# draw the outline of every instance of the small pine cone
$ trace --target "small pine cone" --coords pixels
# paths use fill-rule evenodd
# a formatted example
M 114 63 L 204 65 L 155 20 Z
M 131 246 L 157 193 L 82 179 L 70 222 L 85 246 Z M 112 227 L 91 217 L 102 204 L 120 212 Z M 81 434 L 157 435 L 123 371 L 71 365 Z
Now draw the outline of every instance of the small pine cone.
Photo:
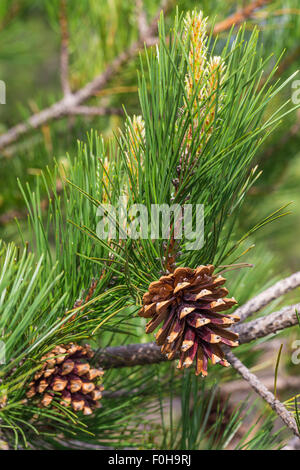
M 92 414 L 94 408 L 100 407 L 99 401 L 102 397 L 103 386 L 99 382 L 99 377 L 102 377 L 103 373 L 102 369 L 90 368 L 89 359 L 93 357 L 93 353 L 89 345 L 81 346 L 70 342 L 68 345 L 57 346 L 42 358 L 43 364 L 42 369 L 36 372 L 27 392 L 27 397 L 30 398 L 40 395 L 40 406 L 47 407 L 52 403 L 54 397 L 59 397 L 61 405 L 68 406 L 72 406 L 74 411 L 82 411 L 84 415 L 88 415 Z
M 166 354 L 169 359 L 173 359 L 179 352 L 180 356 L 178 365 L 179 369 L 190 367 L 195 360 L 196 375 L 207 376 L 207 363 L 209 358 L 213 364 L 218 363 L 224 366 L 229 366 L 221 347 L 222 343 L 233 348 L 238 345 L 238 335 L 228 330 L 231 325 L 240 320 L 236 315 L 220 313 L 232 307 L 238 302 L 233 298 L 225 298 L 228 293 L 227 288 L 221 287 L 227 280 L 221 276 L 213 275 L 214 266 L 208 265 L 193 269 L 180 267 L 170 274 L 162 277 L 157 281 L 151 283 L 147 292 L 143 297 L 143 305 L 139 313 L 142 317 L 151 318 L 146 327 L 146 333 L 152 333 L 162 322 L 163 324 L 156 334 L 156 342 L 161 348 L 162 353 Z

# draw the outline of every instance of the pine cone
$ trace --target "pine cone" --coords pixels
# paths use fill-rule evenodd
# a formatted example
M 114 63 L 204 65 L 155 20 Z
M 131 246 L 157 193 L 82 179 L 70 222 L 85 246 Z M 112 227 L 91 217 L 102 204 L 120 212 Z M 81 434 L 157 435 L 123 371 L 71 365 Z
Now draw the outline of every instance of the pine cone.
M 89 345 L 82 346 L 72 343 L 56 347 L 42 358 L 44 362 L 41 370 L 37 371 L 34 376 L 34 380 L 29 385 L 28 398 L 32 398 L 37 394 L 41 394 L 40 406 L 44 407 L 48 407 L 51 403 L 54 397 L 60 397 L 60 404 L 66 406 L 72 406 L 74 411 L 83 411 L 83 415 L 91 415 L 93 408 L 101 407 L 99 401 L 102 396 L 103 386 L 98 384 L 99 379 L 103 374 L 102 369 L 91 368 L 88 361 L 94 355 Z
M 179 369 L 190 367 L 196 358 L 196 375 L 207 376 L 207 363 L 209 358 L 213 364 L 217 362 L 224 366 L 229 366 L 221 347 L 221 343 L 233 347 L 237 346 L 238 335 L 226 329 L 239 320 L 237 315 L 220 313 L 230 308 L 238 302 L 233 298 L 225 298 L 229 291 L 222 286 L 227 280 L 221 276 L 213 275 L 214 266 L 208 265 L 194 269 L 180 267 L 170 274 L 162 277 L 157 281 L 150 284 L 148 291 L 143 297 L 143 306 L 139 312 L 140 316 L 151 319 L 146 326 L 146 333 L 151 333 L 163 322 L 162 326 L 155 335 L 157 344 L 161 346 L 162 353 L 166 354 L 168 359 L 172 359 L 180 352 L 180 357 L 178 365 Z

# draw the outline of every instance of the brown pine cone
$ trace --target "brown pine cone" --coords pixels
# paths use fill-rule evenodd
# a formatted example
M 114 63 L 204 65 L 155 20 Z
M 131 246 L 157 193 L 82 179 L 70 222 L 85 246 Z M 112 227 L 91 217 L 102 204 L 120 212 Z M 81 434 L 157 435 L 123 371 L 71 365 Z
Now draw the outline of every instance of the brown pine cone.
M 71 405 L 74 411 L 83 411 L 84 416 L 92 414 L 92 410 L 100 406 L 99 400 L 102 396 L 103 386 L 97 382 L 104 372 L 100 369 L 92 368 L 89 364 L 89 359 L 93 357 L 93 353 L 89 345 L 82 346 L 72 343 L 67 344 L 56 347 L 42 358 L 43 364 L 41 370 L 37 371 L 34 376 L 34 380 L 29 384 L 28 398 L 32 398 L 38 394 L 41 395 L 40 400 L 40 406 L 44 407 L 48 407 L 55 397 L 59 397 L 61 405 L 67 406 Z
M 143 297 L 143 305 L 139 313 L 140 316 L 151 319 L 146 326 L 146 333 L 151 333 L 163 322 L 162 326 L 155 335 L 157 344 L 161 346 L 161 350 L 170 360 L 180 353 L 178 368 L 183 369 L 191 366 L 195 359 L 196 375 L 207 376 L 207 363 L 209 358 L 213 364 L 218 363 L 224 366 L 229 365 L 221 348 L 222 343 L 233 348 L 238 345 L 238 335 L 226 329 L 239 320 L 236 315 L 219 313 L 229 309 L 237 303 L 234 298 L 225 298 L 229 291 L 222 286 L 227 280 L 221 276 L 213 275 L 214 266 L 208 265 L 194 269 L 179 267 L 172 273 L 162 277 L 157 281 L 151 283 L 147 292 Z

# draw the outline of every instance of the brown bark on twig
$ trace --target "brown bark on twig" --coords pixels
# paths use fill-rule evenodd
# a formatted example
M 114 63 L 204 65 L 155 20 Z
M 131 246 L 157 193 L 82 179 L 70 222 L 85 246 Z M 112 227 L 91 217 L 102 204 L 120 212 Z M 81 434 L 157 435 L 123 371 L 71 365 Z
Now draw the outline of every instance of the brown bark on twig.
M 51 106 L 33 115 L 27 120 L 13 127 L 8 131 L 0 136 L 0 150 L 13 143 L 22 136 L 26 134 L 33 129 L 36 129 L 48 122 L 69 115 L 72 110 L 80 105 L 105 86 L 114 74 L 118 72 L 121 66 L 136 55 L 148 40 L 152 41 L 157 29 L 158 14 L 148 27 L 146 32 L 126 50 L 117 56 L 103 72 L 76 92 L 65 96 L 59 101 L 55 103 Z M 165 10 L 169 7 L 169 2 L 163 0 L 161 9 Z
M 142 344 L 130 344 L 125 346 L 109 347 L 106 348 L 97 352 L 95 356 L 96 363 L 101 365 L 104 369 L 136 366 L 158 363 L 168 360 L 165 356 L 161 354 L 160 347 L 153 343 L 144 343 Z
M 105 71 L 96 77 L 90 82 L 73 94 L 67 93 L 62 99 L 51 106 L 33 115 L 25 121 L 11 128 L 5 133 L 0 136 L 0 150 L 12 144 L 32 130 L 37 129 L 49 121 L 61 118 L 70 114 L 71 110 L 79 106 L 84 102 L 93 96 L 106 85 L 113 75 L 117 73 L 123 64 L 134 57 L 143 47 L 145 43 L 148 46 L 155 44 L 158 38 L 155 36 L 157 28 L 158 14 L 146 29 L 144 21 L 141 25 L 141 16 L 139 20 L 139 28 L 140 34 L 138 40 L 131 45 L 128 49 L 124 51 L 112 61 Z M 214 26 L 214 34 L 227 30 L 234 24 L 238 24 L 250 16 L 254 10 L 268 3 L 268 0 L 257 0 L 223 21 Z M 62 34 L 64 41 L 62 41 L 62 52 L 61 56 L 62 74 L 63 89 L 69 89 L 66 81 L 68 64 L 66 23 L 63 21 Z M 166 11 L 172 2 L 172 0 L 163 0 L 159 11 Z
M 98 106 L 86 106 L 80 105 L 82 106 L 76 106 L 72 108 L 69 109 L 68 114 L 71 115 L 76 115 L 95 116 L 99 116 L 118 115 L 123 115 L 123 110 L 120 108 L 114 108 L 112 107 L 110 108 Z
M 97 363 L 101 365 L 104 369 L 123 367 L 127 367 L 151 364 L 167 361 L 167 359 L 160 351 L 160 347 L 153 343 L 146 343 L 142 344 L 133 344 L 122 346 L 112 347 L 108 347 L 97 352 L 96 357 Z M 242 325 L 238 325 L 233 329 L 239 333 L 239 340 L 240 344 L 248 343 L 258 338 L 264 337 L 268 335 L 279 331 L 297 324 L 296 310 L 300 310 L 300 303 L 292 306 L 286 307 L 279 311 L 257 319 Z
M 226 396 L 231 395 L 237 392 L 240 393 L 244 392 L 249 393 L 249 385 L 246 381 L 242 380 L 234 380 L 234 381 L 222 383 L 222 393 L 226 395 Z M 296 376 L 285 376 L 283 377 L 278 377 L 277 386 L 277 391 L 280 391 L 294 389 L 296 390 L 299 389 L 300 383 L 300 378 Z M 135 394 L 143 394 L 145 391 L 144 387 L 141 387 L 131 390 L 122 389 L 114 391 L 106 390 L 102 393 L 103 397 L 111 399 L 121 398 Z M 274 375 L 270 376 L 261 378 L 262 382 L 266 388 L 272 388 L 274 385 Z
M 251 386 L 271 407 L 295 435 L 299 437 L 298 429 L 295 421 L 291 414 L 279 400 L 260 382 L 256 376 L 247 369 L 242 363 L 232 352 L 227 352 L 227 359 L 234 368 Z
M 153 364 L 168 360 L 160 351 L 160 347 L 153 343 L 147 343 L 145 344 L 134 344 L 116 347 L 109 347 L 103 350 L 98 351 L 96 355 L 96 360 L 104 369 Z M 241 325 L 237 325 L 234 329 L 240 333 L 240 344 L 247 343 L 258 338 L 274 333 L 283 329 L 297 324 L 298 320 L 295 312 L 300 308 L 300 304 L 296 304 L 282 309 L 269 315 Z M 282 420 L 292 431 L 296 436 L 300 436 L 294 419 L 284 406 L 266 387 L 263 383 L 242 364 L 240 360 L 233 355 L 230 351 L 226 351 L 226 357 L 230 363 L 237 371 L 251 386 L 272 408 Z
M 286 390 L 290 391 L 292 389 L 297 391 L 300 387 L 300 377 L 294 376 L 285 376 L 281 377 L 278 377 L 277 384 L 277 391 L 281 391 Z M 229 395 L 237 392 L 239 393 L 244 392 L 248 392 L 249 388 L 248 383 L 243 380 L 236 380 L 222 384 L 222 392 L 223 392 Z M 263 377 L 260 379 L 264 385 L 267 389 L 271 389 L 274 385 L 274 374 L 266 377 Z
M 89 115 L 103 115 L 120 114 L 120 110 L 115 108 L 104 108 L 99 107 L 97 114 L 95 111 L 96 107 L 91 107 L 91 111 L 89 112 L 86 107 L 78 106 L 79 101 L 72 95 L 67 96 L 57 103 L 46 109 L 32 116 L 25 122 L 19 124 L 10 129 L 8 132 L 0 136 L 0 149 L 2 149 L 18 140 L 18 138 L 32 130 L 40 127 L 52 120 L 56 120 L 66 116 L 78 114 Z M 12 157 L 15 154 L 11 153 L 5 154 L 3 150 L 2 155 L 8 158 Z
M 295 325 L 299 322 L 296 315 L 296 311 L 300 312 L 300 304 L 296 304 L 294 305 L 285 307 L 278 311 L 244 324 L 238 324 L 232 329 L 239 334 L 239 340 L 241 344 L 249 342 L 259 338 L 264 337 Z
M 235 13 L 224 20 L 215 25 L 214 30 L 214 34 L 217 34 L 221 32 L 225 31 L 229 29 L 234 25 L 240 24 L 250 17 L 256 9 L 260 8 L 271 2 L 268 0 L 256 0 L 248 5 L 242 8 Z
M 266 306 L 268 304 L 274 300 L 300 285 L 300 271 L 299 271 L 284 279 L 279 281 L 269 288 L 256 296 L 237 309 L 235 312 L 240 318 L 241 322 L 243 321 Z

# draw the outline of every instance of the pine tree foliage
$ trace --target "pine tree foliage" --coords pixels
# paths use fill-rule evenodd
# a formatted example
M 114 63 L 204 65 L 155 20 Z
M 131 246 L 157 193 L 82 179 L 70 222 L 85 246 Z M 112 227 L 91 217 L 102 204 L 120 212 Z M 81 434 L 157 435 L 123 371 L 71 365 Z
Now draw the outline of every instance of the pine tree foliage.
M 44 169 L 31 185 L 19 180 L 18 187 L 28 211 L 26 227 L 18 224 L 20 244 L 0 242 L 0 322 L 1 340 L 5 345 L 5 363 L 0 366 L 0 437 L 16 448 L 79 448 L 92 445 L 108 448 L 237 449 L 260 449 L 281 448 L 286 430 L 274 431 L 274 415 L 263 409 L 265 419 L 258 426 L 254 419 L 247 430 L 242 429 L 245 417 L 252 416 L 262 403 L 234 408 L 219 395 L 215 382 L 232 380 L 234 371 L 211 370 L 206 381 L 196 379 L 189 371 L 179 372 L 173 363 L 105 371 L 102 407 L 89 416 L 78 414 L 54 400 L 50 407 L 39 407 L 25 394 L 31 379 L 41 366 L 42 358 L 56 346 L 69 343 L 89 343 L 96 352 L 92 362 L 97 363 L 97 351 L 105 347 L 149 341 L 144 332 L 144 321 L 137 314 L 148 286 L 168 270 L 171 257 L 178 266 L 194 267 L 212 262 L 220 272 L 225 266 L 245 260 L 257 230 L 285 214 L 285 208 L 274 208 L 263 218 L 257 218 L 252 227 L 242 232 L 239 225 L 246 197 L 260 175 L 255 159 L 281 121 L 295 114 L 295 107 L 283 97 L 295 75 L 277 79 L 276 74 L 279 62 L 260 47 L 260 34 L 255 26 L 250 33 L 245 26 L 226 34 L 226 41 L 215 39 L 199 12 L 181 13 L 177 11 L 170 29 L 162 14 L 159 21 L 159 44 L 142 52 L 139 61 L 138 84 L 139 114 L 134 115 L 126 108 L 124 126 L 108 139 L 93 130 L 72 149 L 72 154 Z M 142 203 L 151 214 L 152 204 L 204 204 L 204 246 L 197 250 L 188 250 L 189 240 L 184 236 L 175 242 L 172 230 L 168 240 L 152 238 L 148 230 L 144 239 L 124 237 L 127 230 L 145 230 L 136 214 L 130 213 L 123 224 L 107 209 L 118 205 L 120 198 L 128 207 Z M 99 25 L 99 3 L 87 1 L 78 3 L 71 17 L 70 31 L 77 31 L 79 19 L 89 6 L 95 14 L 89 18 L 93 28 L 100 29 L 93 65 L 87 70 L 91 78 L 138 32 L 131 24 L 132 7 L 126 2 L 114 2 L 114 31 L 106 31 L 104 19 Z M 253 271 L 242 270 L 228 275 L 235 297 L 241 302 L 246 301 L 265 284 L 271 260 L 265 255 L 265 265 Z M 117 238 L 104 240 L 96 233 L 99 206 L 117 226 Z M 82 85 L 82 50 L 74 45 L 74 83 Z M 254 364 L 258 354 L 251 345 L 240 346 L 240 356 L 249 365 Z M 58 2 L 44 2 L 53 28 L 58 28 Z M 180 419 L 174 415 L 174 399 L 180 395 Z M 271 50 L 274 44 L 269 34 L 266 50 Z M 129 21 L 120 23 L 119 8 Z M 83 30 L 76 39 L 81 46 Z M 9 6 L 2 4 L 2 17 Z M 291 17 L 290 29 L 296 28 Z M 216 413 L 212 423 L 211 409 Z

